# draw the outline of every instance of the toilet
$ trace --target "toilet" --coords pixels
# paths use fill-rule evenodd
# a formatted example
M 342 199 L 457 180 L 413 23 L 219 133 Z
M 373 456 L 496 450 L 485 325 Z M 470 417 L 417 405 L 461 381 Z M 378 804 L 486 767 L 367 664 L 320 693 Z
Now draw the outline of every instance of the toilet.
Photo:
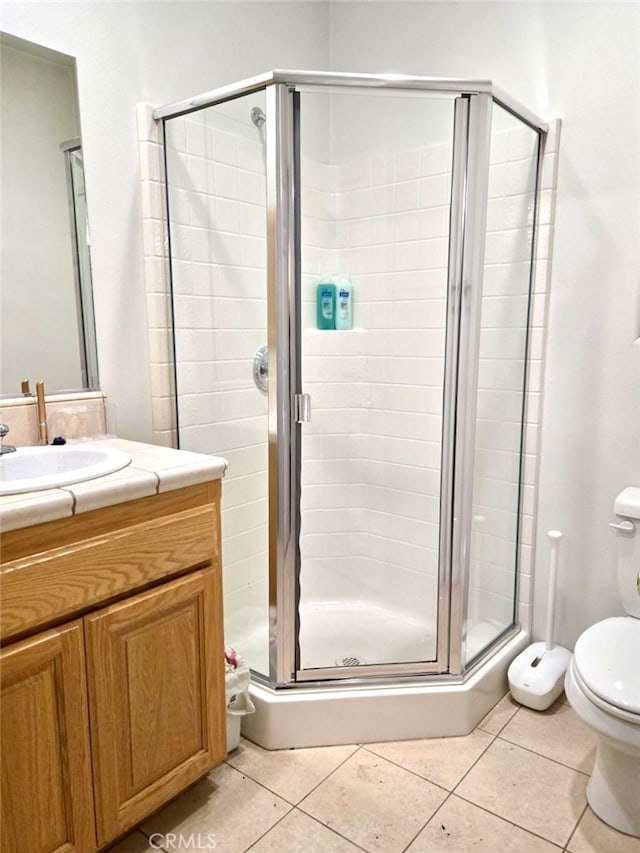
M 640 487 L 630 487 L 623 490 L 615 500 L 615 513 L 623 519 L 612 526 L 617 529 L 618 549 L 618 583 L 622 604 L 628 616 L 607 618 L 588 628 L 578 639 L 565 678 L 565 690 L 568 700 L 579 717 L 599 735 L 596 757 L 592 775 L 587 787 L 587 798 L 590 806 L 600 819 L 621 832 L 640 837 Z

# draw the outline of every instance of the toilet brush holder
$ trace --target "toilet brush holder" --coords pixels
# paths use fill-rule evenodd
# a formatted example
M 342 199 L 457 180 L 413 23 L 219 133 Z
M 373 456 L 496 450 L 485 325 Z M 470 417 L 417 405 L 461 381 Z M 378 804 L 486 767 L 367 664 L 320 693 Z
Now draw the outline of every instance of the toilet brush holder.
M 555 591 L 559 544 L 563 534 L 558 531 L 549 531 L 548 535 L 550 542 L 550 562 L 548 594 L 546 641 L 533 643 L 513 660 L 508 670 L 508 681 L 512 697 L 521 705 L 540 711 L 548 709 L 562 693 L 564 686 L 564 677 L 571 658 L 571 652 L 560 646 L 554 646 L 553 641 L 555 610 Z

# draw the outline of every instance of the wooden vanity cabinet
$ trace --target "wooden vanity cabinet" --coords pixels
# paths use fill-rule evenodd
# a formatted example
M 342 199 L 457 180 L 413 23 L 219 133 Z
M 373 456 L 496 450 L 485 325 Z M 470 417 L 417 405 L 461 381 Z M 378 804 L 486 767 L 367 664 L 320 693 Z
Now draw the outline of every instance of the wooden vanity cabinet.
M 69 519 L 3 534 L 2 655 L 2 848 L 5 853 L 92 853 L 135 826 L 223 760 L 226 748 L 219 522 L 219 481 L 135 501 Z M 53 594 L 47 596 L 32 585 L 44 576 Z M 59 576 L 61 586 L 54 591 L 46 569 Z
M 224 758 L 226 733 L 219 731 L 225 712 L 215 708 L 216 671 L 210 649 L 215 647 L 215 579 L 212 571 L 199 571 L 85 617 L 85 628 L 97 830 L 99 840 L 113 839 L 149 815 Z
M 2 752 L 2 848 L 5 853 L 53 851 L 57 853 L 84 853 L 95 849 L 91 762 L 82 621 L 78 620 L 5 648 L 2 653 L 2 676 L 1 744 Z

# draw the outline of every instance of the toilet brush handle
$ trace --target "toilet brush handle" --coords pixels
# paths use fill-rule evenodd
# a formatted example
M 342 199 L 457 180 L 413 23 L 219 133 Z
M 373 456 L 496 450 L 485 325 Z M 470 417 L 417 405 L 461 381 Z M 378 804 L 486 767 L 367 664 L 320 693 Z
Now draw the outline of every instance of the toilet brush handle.
M 555 592 L 559 545 L 563 534 L 555 529 L 548 532 L 548 537 L 550 541 L 550 556 L 548 586 L 547 613 L 547 621 L 545 643 L 545 650 L 550 651 L 553 647 L 553 642 L 555 611 Z

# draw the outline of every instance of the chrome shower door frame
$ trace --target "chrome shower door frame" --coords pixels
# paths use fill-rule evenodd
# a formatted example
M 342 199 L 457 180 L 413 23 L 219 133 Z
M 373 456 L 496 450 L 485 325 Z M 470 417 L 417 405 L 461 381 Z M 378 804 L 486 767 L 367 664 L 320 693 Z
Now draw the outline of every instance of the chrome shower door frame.
M 281 482 L 277 490 L 295 498 L 291 513 L 291 539 L 275 571 L 277 591 L 273 609 L 284 620 L 271 636 L 272 649 L 279 646 L 278 667 L 271 667 L 285 678 L 274 683 L 281 687 L 296 683 L 314 686 L 347 679 L 352 685 L 373 679 L 428 676 L 463 677 L 463 631 L 466 621 L 471 512 L 474 445 L 478 349 L 488 185 L 492 96 L 486 92 L 460 95 L 455 99 L 447 297 L 447 324 L 443 395 L 444 403 L 442 437 L 436 658 L 430 661 L 301 669 L 298 636 L 299 625 L 300 533 L 300 426 L 289 414 L 280 418 L 280 441 L 275 443 L 279 458 L 277 466 L 278 477 L 288 468 L 292 479 L 288 486 Z M 287 330 L 291 336 L 291 396 L 280 405 L 290 405 L 294 394 L 302 393 L 300 297 L 291 298 L 294 289 L 299 293 L 301 272 L 298 264 L 293 276 L 290 267 L 281 264 L 280 305 L 284 309 L 284 292 L 289 294 L 290 314 Z M 289 132 L 295 161 L 293 204 L 289 198 L 275 221 L 281 229 L 280 245 L 295 233 L 296 246 L 300 244 L 300 144 L 297 107 L 286 111 L 294 123 Z M 326 91 L 328 83 L 302 80 L 302 91 Z M 357 89 L 350 77 L 333 77 L 330 86 Z M 384 82 L 385 94 L 393 94 L 395 88 Z M 297 94 L 297 86 L 292 84 L 290 98 Z M 433 92 L 428 88 L 423 89 L 425 97 Z M 275 161 L 279 159 L 276 152 L 270 152 Z M 367 81 L 368 93 L 374 82 Z M 281 645 L 283 635 L 289 639 Z
M 449 263 L 450 311 L 447 336 L 452 338 L 451 348 L 447 350 L 446 358 L 451 360 L 446 376 L 450 378 L 449 390 L 445 385 L 445 410 L 447 415 L 443 432 L 449 451 L 447 458 L 449 479 L 442 487 L 443 510 L 449 506 L 448 522 L 441 525 L 441 555 L 450 566 L 450 577 L 449 672 L 462 676 L 468 601 L 468 588 L 473 506 L 473 491 L 480 329 L 490 157 L 492 98 L 486 94 L 459 97 L 456 103 L 456 127 L 459 132 L 459 148 L 455 151 L 452 187 L 452 212 Z
M 299 266 L 297 252 L 299 230 L 296 226 L 298 202 L 295 177 L 294 130 L 294 94 L 285 84 L 275 84 L 266 88 L 267 109 L 266 160 L 267 188 L 267 312 L 269 363 L 268 421 L 269 497 L 269 676 L 271 684 L 289 684 L 294 677 L 298 638 L 297 594 L 299 567 L 299 454 L 300 430 L 295 421 L 294 397 L 300 390 L 299 348 L 296 330 L 299 325 Z

